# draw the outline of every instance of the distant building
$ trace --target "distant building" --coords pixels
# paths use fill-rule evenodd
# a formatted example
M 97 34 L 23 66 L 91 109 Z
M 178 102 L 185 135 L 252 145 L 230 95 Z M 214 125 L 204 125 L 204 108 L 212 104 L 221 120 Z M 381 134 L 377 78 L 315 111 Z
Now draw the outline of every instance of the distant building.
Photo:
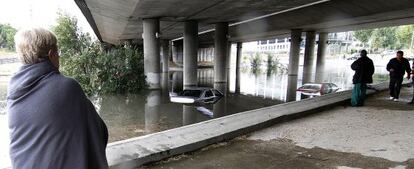
M 363 47 L 363 45 L 353 37 L 353 32 L 342 32 L 338 33 L 328 33 L 328 54 L 331 55 L 347 53 L 351 52 L 351 49 L 357 50 L 361 50 Z M 256 52 L 266 53 L 287 54 L 290 50 L 290 38 L 279 38 L 277 39 L 262 40 L 256 42 Z M 303 54 L 304 50 L 305 41 L 305 37 L 302 37 L 300 54 Z M 318 38 L 316 36 L 316 41 Z
M 279 39 L 274 39 L 257 41 L 257 51 L 264 53 L 269 53 L 284 54 L 289 53 L 290 49 L 290 39 L 288 38 L 277 38 Z M 301 52 L 304 45 L 304 43 L 302 43 L 301 46 Z
M 357 42 L 353 36 L 353 32 L 340 32 L 338 33 L 329 33 L 328 36 L 328 44 L 329 42 L 328 49 L 328 53 L 331 55 L 337 54 L 348 53 L 353 49 L 359 50 L 361 47 L 359 42 Z

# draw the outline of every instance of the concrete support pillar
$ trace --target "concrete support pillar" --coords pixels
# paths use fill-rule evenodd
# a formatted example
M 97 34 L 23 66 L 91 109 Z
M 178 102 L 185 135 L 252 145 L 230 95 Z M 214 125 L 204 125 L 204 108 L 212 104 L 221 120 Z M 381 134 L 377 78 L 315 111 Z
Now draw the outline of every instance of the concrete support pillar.
M 237 44 L 236 61 L 236 82 L 235 93 L 240 93 L 240 69 L 242 50 L 242 42 L 238 42 Z
M 214 39 L 215 45 L 215 49 L 214 68 L 214 72 L 215 72 L 214 76 L 214 80 L 215 86 L 219 84 L 224 84 L 225 87 L 227 83 L 227 67 L 228 47 L 228 41 L 227 37 L 228 29 L 228 23 L 216 23 L 215 28 L 215 41 Z M 222 90 L 226 90 L 226 88 L 222 88 Z M 226 93 L 226 91 L 222 91 L 220 92 Z
M 184 78 L 184 89 L 191 87 L 197 86 L 197 65 L 198 43 L 198 23 L 199 22 L 191 20 L 193 21 L 187 21 L 185 22 L 184 31 L 184 63 L 183 68 Z
M 307 31 L 306 34 L 305 51 L 304 56 L 303 75 L 302 82 L 303 84 L 314 81 L 313 80 L 312 75 L 314 68 L 314 57 L 315 39 L 315 32 L 313 31 Z
M 291 40 L 289 57 L 288 74 L 288 80 L 286 100 L 287 102 L 296 100 L 296 96 L 297 82 L 298 77 L 299 59 L 301 36 L 302 33 L 300 29 L 295 29 L 291 31 Z
M 169 68 L 170 49 L 170 41 L 168 40 L 162 40 L 161 43 L 161 55 L 162 71 L 163 73 L 167 73 Z
M 159 89 L 160 87 L 160 56 L 159 41 L 156 35 L 159 31 L 159 20 L 157 19 L 144 19 L 143 22 L 143 33 L 144 61 L 144 71 L 146 76 L 146 80 L 148 84 L 150 89 Z
M 172 62 L 176 64 L 177 65 L 182 66 L 183 62 L 183 42 L 182 40 L 179 40 L 172 42 L 172 48 L 171 46 L 172 54 Z
M 165 96 L 161 98 L 165 99 L 163 98 L 170 98 L 168 97 L 169 95 L 169 86 L 168 88 L 169 84 L 168 85 L 169 81 L 169 74 L 168 72 L 166 73 L 161 73 L 161 88 L 162 96 Z
M 183 72 L 179 71 L 181 72 L 174 71 L 173 73 L 172 71 L 172 81 L 171 88 L 172 92 L 175 92 L 176 93 L 183 90 Z
M 227 54 L 226 59 L 226 75 L 227 79 L 226 77 L 227 89 L 225 90 L 230 91 L 230 74 L 231 64 L 230 66 L 231 58 L 231 53 L 232 43 L 230 42 L 228 42 Z
M 177 63 L 178 57 L 178 46 L 176 41 L 174 42 L 172 42 L 172 61 L 173 63 Z
M 149 133 L 152 132 L 154 132 L 159 128 L 158 123 L 159 125 L 160 115 L 160 106 L 159 106 L 161 103 L 161 90 L 151 90 L 149 94 L 147 96 L 145 106 L 145 131 Z
M 325 65 L 325 58 L 328 41 L 328 34 L 326 33 L 319 33 L 318 47 L 317 52 L 316 70 L 316 74 L 315 81 L 321 83 L 322 83 L 324 79 L 324 77 L 325 71 L 324 73 Z

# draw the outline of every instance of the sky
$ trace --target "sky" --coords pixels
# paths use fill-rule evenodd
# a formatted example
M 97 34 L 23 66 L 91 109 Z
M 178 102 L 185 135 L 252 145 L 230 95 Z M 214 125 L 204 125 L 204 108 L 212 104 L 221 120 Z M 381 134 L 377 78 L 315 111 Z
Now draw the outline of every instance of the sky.
M 74 0 L 0 0 L 0 23 L 5 24 L 9 24 L 18 29 L 26 27 L 40 27 L 49 28 L 54 25 L 57 16 L 57 12 L 60 10 L 65 12 L 72 16 L 76 17 L 78 20 L 78 25 L 83 32 L 89 32 L 93 36 L 95 36 L 92 29 L 80 10 L 77 6 Z

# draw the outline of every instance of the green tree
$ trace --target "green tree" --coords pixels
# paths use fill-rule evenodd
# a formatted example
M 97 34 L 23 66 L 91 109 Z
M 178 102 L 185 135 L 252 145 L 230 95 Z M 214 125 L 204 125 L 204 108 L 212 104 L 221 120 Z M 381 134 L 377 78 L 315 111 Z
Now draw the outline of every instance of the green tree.
M 255 53 L 250 56 L 250 60 L 251 70 L 253 74 L 256 74 L 261 73 L 261 69 L 262 61 L 261 54 L 259 53 Z
M 414 25 L 405 25 L 407 26 L 392 27 L 388 27 L 372 29 L 355 31 L 353 35 L 358 40 L 365 44 L 370 43 L 371 43 L 371 47 L 375 48 L 376 49 L 396 49 L 409 48 L 412 42 L 413 33 L 414 29 Z
M 372 35 L 373 31 L 372 29 L 367 29 L 369 30 L 359 30 L 354 32 L 353 35 L 356 39 L 365 44 L 367 44 L 369 41 Z
M 278 73 L 282 73 L 286 72 L 287 68 L 282 64 L 280 62 L 279 58 L 273 54 L 269 53 L 267 53 L 267 75 Z
M 14 37 L 17 31 L 17 30 L 8 24 L 0 24 L 0 48 L 6 48 L 10 50 L 14 50 L 14 45 L 15 47 L 14 41 Z
M 91 43 L 91 39 L 86 36 L 89 36 L 81 32 L 77 25 L 77 19 L 74 17 L 69 16 L 69 15 L 64 13 L 58 12 L 57 22 L 56 26 L 52 27 L 52 31 L 56 34 L 60 50 L 63 57 L 71 57 L 67 55 L 81 54 L 83 48 L 88 47 L 89 47 Z
M 414 29 L 414 25 L 404 25 L 406 26 L 401 26 L 397 28 L 396 33 L 396 37 L 398 40 L 397 48 L 410 48 L 411 46 L 413 34 Z
M 52 28 L 57 37 L 59 47 L 61 51 L 61 70 L 63 74 L 70 76 L 77 80 L 87 94 L 121 93 L 129 92 L 134 93 L 146 88 L 145 77 L 143 67 L 143 58 L 142 47 L 124 44 L 113 47 L 109 52 L 102 49 L 100 42 L 93 42 L 89 34 L 81 32 L 77 24 L 77 19 L 66 14 L 59 13 L 59 17 L 57 19 L 57 25 Z
M 396 31 L 397 27 L 385 27 L 383 28 L 379 28 L 374 30 L 371 39 L 372 37 L 372 47 L 376 49 L 387 49 L 385 48 L 391 49 L 395 49 L 397 48 L 397 44 Z

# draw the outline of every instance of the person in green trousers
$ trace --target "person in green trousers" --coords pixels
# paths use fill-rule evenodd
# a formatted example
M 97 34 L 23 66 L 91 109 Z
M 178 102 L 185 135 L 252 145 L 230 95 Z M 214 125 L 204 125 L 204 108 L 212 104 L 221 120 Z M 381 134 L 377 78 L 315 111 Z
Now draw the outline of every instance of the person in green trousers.
M 355 71 L 355 73 L 353 77 L 353 81 L 354 87 L 352 91 L 351 101 L 351 105 L 354 106 L 363 106 L 364 104 L 365 97 L 366 93 L 367 85 L 368 84 L 373 82 L 372 76 L 373 76 L 375 70 L 373 62 L 367 55 L 367 51 L 365 50 L 361 50 L 360 54 L 360 58 L 359 58 L 351 64 L 351 69 Z

